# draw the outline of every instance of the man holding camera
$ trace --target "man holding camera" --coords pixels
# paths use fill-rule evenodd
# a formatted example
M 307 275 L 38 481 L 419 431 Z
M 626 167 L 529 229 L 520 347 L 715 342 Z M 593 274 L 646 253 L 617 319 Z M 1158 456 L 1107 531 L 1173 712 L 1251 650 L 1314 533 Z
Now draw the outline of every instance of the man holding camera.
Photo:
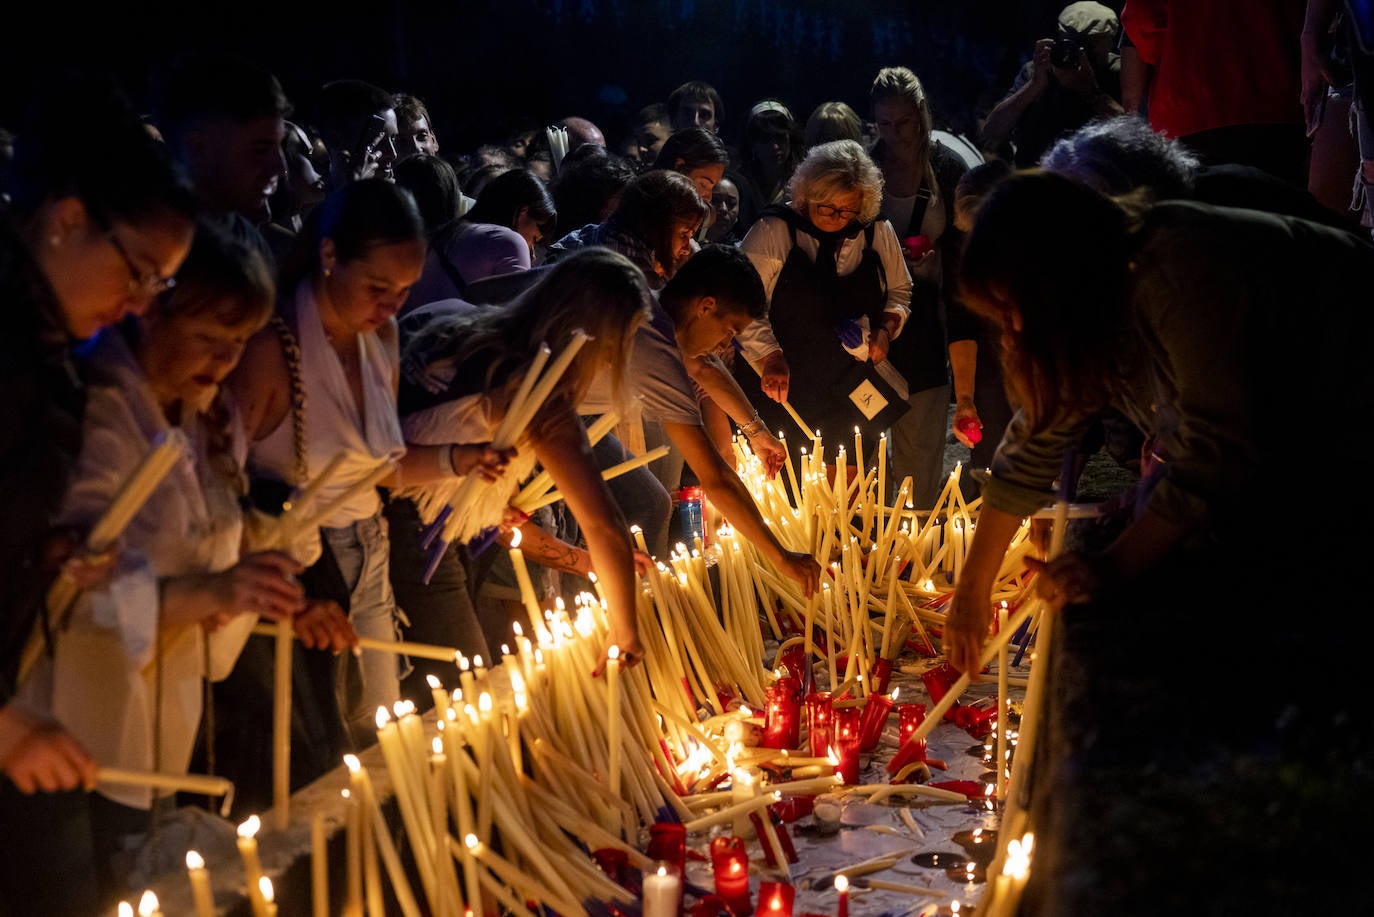
M 1033 167 L 1055 139 L 1095 119 L 1121 114 L 1120 57 L 1116 50 L 1120 32 L 1119 16 L 1110 8 L 1098 2 L 1073 2 L 1057 15 L 1057 37 L 1037 40 L 1031 60 L 1023 66 L 1007 96 L 988 114 L 982 132 L 982 149 L 993 150 L 1010 141 L 1016 167 Z

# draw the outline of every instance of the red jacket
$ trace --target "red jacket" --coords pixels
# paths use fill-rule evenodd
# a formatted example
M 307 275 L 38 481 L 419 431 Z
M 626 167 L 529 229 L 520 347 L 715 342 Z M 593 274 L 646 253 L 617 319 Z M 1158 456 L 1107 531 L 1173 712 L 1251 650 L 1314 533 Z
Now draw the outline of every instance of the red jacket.
M 1150 125 L 1170 137 L 1181 137 L 1208 129 L 1245 124 L 1301 123 L 1299 38 L 1304 20 L 1304 0 L 1127 0 L 1120 15 L 1122 26 L 1142 62 L 1153 67 L 1146 95 Z

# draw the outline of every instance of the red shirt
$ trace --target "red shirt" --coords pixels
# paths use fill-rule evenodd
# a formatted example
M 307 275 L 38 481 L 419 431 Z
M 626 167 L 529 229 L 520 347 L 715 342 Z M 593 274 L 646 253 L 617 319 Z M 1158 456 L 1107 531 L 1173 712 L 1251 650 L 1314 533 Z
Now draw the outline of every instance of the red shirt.
M 1152 67 L 1147 94 L 1148 117 L 1153 128 L 1173 138 L 1215 128 L 1246 124 L 1304 123 L 1301 103 L 1299 38 L 1304 20 L 1304 0 L 1127 0 L 1120 15 L 1123 29 L 1142 61 Z

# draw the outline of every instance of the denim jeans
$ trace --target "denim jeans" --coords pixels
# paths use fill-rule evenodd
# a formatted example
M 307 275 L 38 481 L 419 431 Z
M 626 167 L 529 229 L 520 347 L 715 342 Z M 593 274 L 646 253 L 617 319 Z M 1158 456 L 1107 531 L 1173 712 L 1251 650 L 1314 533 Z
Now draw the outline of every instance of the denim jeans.
M 327 540 L 344 581 L 350 590 L 349 622 L 359 637 L 388 641 L 399 641 L 398 610 L 389 575 L 390 545 L 386 518 L 379 514 L 343 527 L 321 529 L 322 537 Z M 410 667 L 407 658 L 386 651 L 364 650 L 360 656 L 342 652 L 337 658 L 335 694 L 339 709 L 357 746 L 366 748 L 375 741 L 377 707 L 391 708 L 400 698 L 400 681 Z

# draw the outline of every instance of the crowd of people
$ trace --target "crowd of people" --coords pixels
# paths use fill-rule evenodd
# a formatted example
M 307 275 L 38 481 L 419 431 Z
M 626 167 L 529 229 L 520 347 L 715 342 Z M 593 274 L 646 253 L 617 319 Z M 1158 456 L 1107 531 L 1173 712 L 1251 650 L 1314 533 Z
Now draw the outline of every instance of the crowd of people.
M 974 538 L 947 612 L 943 648 L 954 667 L 975 675 L 993 619 L 990 589 L 1021 520 L 1071 492 L 1082 457 L 1106 445 L 1136 486 L 1095 536 L 1031 562 L 1042 594 L 1066 626 L 1058 631 L 1051 732 L 1066 737 L 1040 756 L 1035 807 L 1051 868 L 1037 871 L 1028 907 L 1040 914 L 1137 913 L 1158 908 L 1161 876 L 1130 860 L 1150 850 L 1146 863 L 1166 860 L 1181 831 L 1256 855 L 1239 877 L 1208 878 L 1229 900 L 1272 913 L 1275 902 L 1314 903 L 1308 865 L 1293 870 L 1259 839 L 1258 815 L 1219 830 L 1113 822 L 1120 844 L 1094 845 L 1091 819 L 1121 799 L 1177 801 L 1160 790 L 1162 761 L 1182 755 L 1211 770 L 1190 786 L 1216 801 L 1272 776 L 1273 811 L 1289 829 L 1314 829 L 1338 810 L 1289 778 L 1294 767 L 1322 769 L 1334 799 L 1366 798 L 1373 759 L 1359 723 L 1358 661 L 1346 655 L 1368 638 L 1352 576 L 1370 540 L 1362 534 L 1368 500 L 1347 484 L 1338 506 L 1305 443 L 1359 423 L 1372 389 L 1361 379 L 1364 282 L 1374 275 L 1368 190 L 1374 156 L 1366 117 L 1369 25 L 1358 4 L 1235 5 L 1287 38 L 1255 58 L 1268 69 L 1253 90 L 1287 97 L 1237 107 L 1179 91 L 1188 57 L 1160 49 L 1194 45 L 1208 21 L 1178 13 L 1182 4 L 1128 0 L 1121 16 L 1099 3 L 1071 3 L 972 142 L 949 142 L 918 74 L 905 66 L 875 66 L 867 100 L 823 100 L 801 121 L 782 98 L 751 99 L 740 148 L 723 131 L 725 102 L 709 83 L 691 79 L 610 138 L 584 117 L 454 153 L 408 89 L 345 77 L 321 83 L 306 111 L 261 63 L 234 54 L 184 60 L 141 110 L 106 76 L 70 73 L 36 99 L 5 164 L 0 294 L 11 319 L 0 347 L 0 914 L 91 914 L 128 892 L 156 825 L 177 816 L 178 798 L 97 782 L 97 766 L 230 775 L 242 812 L 270 805 L 272 645 L 249 636 L 259 621 L 289 621 L 295 634 L 291 786 L 300 788 L 375 740 L 373 713 L 404 698 L 430 706 L 425 674 L 453 674 L 434 662 L 359 647 L 400 638 L 488 660 L 516 622 L 528 627 L 505 550 L 517 532 L 546 599 L 575 589 L 593 573 L 624 665 L 643 660 L 636 628 L 637 574 L 674 544 L 674 496 L 684 481 L 699 483 L 718 514 L 809 596 L 827 559 L 787 550 L 770 529 L 736 471 L 738 440 L 775 475 L 819 434 L 831 472 L 845 463 L 851 475 L 889 449 L 889 482 L 911 479 L 909 506 L 931 510 L 942 487 L 946 443 L 970 448 L 976 471 L 960 483 L 982 501 Z M 1180 727 L 1180 709 L 1221 659 L 1288 659 L 1288 670 L 1247 685 L 1244 709 Z M 181 443 L 171 470 L 109 546 L 86 538 L 156 443 Z M 542 346 L 576 355 L 550 395 L 506 443 L 494 441 Z M 1311 102 L 1347 88 L 1355 124 L 1344 157 L 1303 158 L 1289 143 L 1321 126 Z M 606 481 L 629 447 L 615 433 L 591 442 L 586 429 L 609 412 L 628 420 L 668 457 Z M 1177 645 L 1184 676 L 1121 678 L 1141 642 Z M 1248 614 L 1264 604 L 1316 608 L 1300 644 Z M 518 487 L 539 466 L 564 499 L 527 517 L 510 505 Z M 427 537 L 436 496 L 469 481 L 450 544 Z M 299 531 L 282 514 L 303 492 L 330 512 Z M 1265 585 L 1278 548 L 1300 582 L 1290 600 Z M 1327 168 L 1354 168 L 1353 204 L 1325 192 Z M 1094 870 L 1136 874 L 1140 882 L 1106 888 L 1074 880 Z M 1325 870 L 1350 864 L 1355 845 L 1319 842 Z M 837 464 L 835 450 L 862 428 L 869 453 Z M 1352 63 L 1348 88 L 1328 66 L 1333 39 Z

